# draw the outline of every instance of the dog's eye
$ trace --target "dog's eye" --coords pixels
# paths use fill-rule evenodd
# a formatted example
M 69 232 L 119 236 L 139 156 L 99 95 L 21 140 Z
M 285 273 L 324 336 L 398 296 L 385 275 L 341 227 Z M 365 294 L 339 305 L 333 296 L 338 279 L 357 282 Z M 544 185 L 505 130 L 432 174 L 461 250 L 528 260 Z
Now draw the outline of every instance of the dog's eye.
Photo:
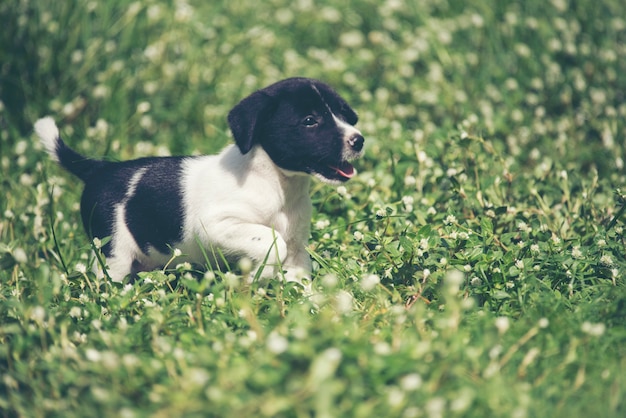
M 302 122 L 302 123 L 304 126 L 311 127 L 317 125 L 318 123 L 317 119 L 313 116 L 307 116 Z

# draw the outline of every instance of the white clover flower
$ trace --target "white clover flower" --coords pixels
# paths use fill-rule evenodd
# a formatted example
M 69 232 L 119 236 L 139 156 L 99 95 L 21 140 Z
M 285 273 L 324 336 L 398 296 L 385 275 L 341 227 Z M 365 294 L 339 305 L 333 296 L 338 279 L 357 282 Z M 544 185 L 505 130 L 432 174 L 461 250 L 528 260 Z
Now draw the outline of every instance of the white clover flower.
M 321 282 L 324 287 L 330 289 L 334 288 L 338 285 L 339 281 L 336 275 L 332 274 L 326 274 L 321 278 Z
M 234 287 L 238 286 L 240 281 L 240 277 L 237 275 L 231 272 L 226 272 L 224 275 L 224 282 L 230 287 Z
M 364 239 L 364 235 L 363 233 L 359 231 L 355 231 L 353 235 L 355 240 L 359 242 L 363 240 Z
M 584 321 L 581 327 L 581 330 L 585 333 L 589 335 L 598 337 L 604 334 L 606 327 L 604 323 L 595 323 L 595 324 L 588 321 Z
M 79 307 L 75 306 L 71 308 L 69 312 L 69 316 L 73 318 L 81 318 L 82 316 L 82 309 Z
M 436 209 L 432 206 L 427 209 L 427 214 L 433 216 L 437 213 Z
M 605 239 L 599 239 L 597 243 L 598 246 L 601 247 L 605 247 L 607 244 Z
M 176 258 L 181 256 L 182 255 L 182 251 L 180 249 L 176 248 L 173 251 L 173 257 L 175 257 Z
M 147 102 L 143 101 L 145 102 L 140 102 L 137 106 L 137 113 L 145 113 L 149 111 L 150 111 L 150 107 L 151 107 L 149 102 Z
M 519 230 L 523 232 L 532 232 L 532 228 L 525 222 L 524 221 L 520 221 L 517 225 L 518 230 Z
M 110 370 L 114 370 L 118 368 L 119 366 L 119 358 L 117 354 L 115 352 L 107 350 L 107 351 L 102 352 L 101 360 L 104 367 Z
M 365 291 L 370 291 L 376 287 L 380 282 L 380 278 L 378 275 L 374 274 L 370 274 L 362 278 L 361 283 L 361 288 Z
M 388 389 L 387 396 L 387 401 L 390 407 L 395 408 L 401 405 L 405 400 L 405 392 L 399 388 L 393 386 Z
M 15 261 L 19 264 L 24 264 L 28 261 L 28 257 L 24 249 L 20 247 L 16 247 L 18 248 L 13 249 L 11 253 Z
M 508 317 L 497 317 L 495 320 L 495 325 L 499 333 L 502 334 L 506 332 L 509 328 L 510 326 L 510 322 Z
M 35 322 L 42 323 L 45 318 L 46 312 L 44 308 L 40 306 L 36 306 L 30 313 L 30 319 L 34 320 Z
M 454 215 L 450 214 L 448 215 L 447 215 L 444 221 L 444 223 L 448 225 L 453 224 L 457 222 L 457 218 Z
M 309 379 L 317 384 L 325 381 L 333 375 L 339 365 L 342 358 L 342 354 L 341 350 L 335 347 L 330 347 L 319 354 L 314 360 L 311 365 Z
M 107 98 L 110 94 L 110 90 L 106 85 L 100 84 L 95 87 L 94 88 L 92 93 L 95 98 Z
M 416 373 L 412 373 L 404 376 L 400 380 L 400 386 L 403 390 L 408 392 L 417 390 L 421 387 L 423 383 L 423 379 L 420 375 Z
M 607 254 L 604 255 L 600 257 L 600 263 L 606 266 L 612 266 L 613 264 L 613 260 L 611 256 Z
M 82 274 L 86 274 L 87 270 L 87 268 L 85 264 L 80 262 L 76 264 L 75 269 L 78 272 Z
M 470 272 L 472 268 L 470 264 L 467 264 L 463 266 L 464 273 L 465 272 Z
M 426 402 L 425 408 L 428 417 L 444 417 L 446 408 L 446 400 L 441 397 L 433 397 Z
M 351 293 L 346 291 L 342 290 L 337 293 L 335 300 L 335 306 L 337 310 L 341 313 L 348 313 L 352 311 L 353 307 L 354 299 Z
M 19 181 L 22 186 L 29 187 L 33 186 L 34 182 L 33 178 L 34 177 L 29 174 L 24 173 L 20 175 Z
M 580 250 L 580 246 L 574 246 L 572 249 L 572 257 L 576 259 L 579 259 L 583 257 L 582 251 Z
M 530 247 L 530 251 L 533 253 L 538 253 L 540 252 L 540 248 L 538 244 L 532 244 Z
M 544 317 L 545 318 L 541 318 L 538 322 L 538 326 L 543 329 L 547 328 L 549 324 L 549 320 L 548 319 Z
M 22 155 L 27 151 L 28 147 L 28 142 L 23 140 L 17 143 L 14 148 L 15 154 L 20 155 Z
M 177 270 L 187 271 L 191 270 L 192 266 L 189 262 L 184 262 L 176 265 L 175 268 Z
M 338 186 L 337 189 L 336 188 L 338 194 L 342 196 L 346 196 L 348 192 L 346 187 L 342 185 L 343 186 Z
M 388 342 L 383 341 L 379 341 L 381 342 L 376 343 L 373 347 L 375 353 L 381 356 L 386 356 L 392 353 L 392 349 Z
M 188 378 L 190 382 L 197 386 L 203 386 L 210 379 L 210 375 L 206 370 L 198 368 L 194 368 L 188 371 Z
M 102 356 L 100 352 L 99 351 L 92 348 L 88 348 L 85 352 L 85 356 L 89 361 L 94 362 L 98 362 L 101 360 Z
M 289 343 L 287 339 L 273 330 L 268 336 L 266 344 L 269 351 L 274 354 L 278 355 L 283 353 L 288 349 Z
M 447 273 L 444 279 L 444 284 L 447 288 L 446 290 L 452 294 L 456 293 L 459 289 L 464 280 L 464 277 L 463 273 L 456 269 Z
M 194 11 L 193 7 L 184 1 L 176 2 L 175 20 L 179 22 L 188 22 L 193 17 Z
M 471 278 L 470 283 L 473 286 L 478 286 L 482 285 L 482 280 L 476 276 L 475 276 Z
M 76 111 L 76 107 L 74 103 L 73 102 L 69 102 L 65 104 L 62 109 L 62 114 L 66 116 L 68 116 L 74 114 Z
M 323 229 L 329 226 L 330 225 L 330 221 L 326 219 L 319 219 L 321 220 L 317 220 L 315 224 L 315 228 L 319 230 Z
M 92 240 L 94 247 L 97 249 L 101 249 L 102 247 L 102 243 L 100 239 L 96 237 Z
M 356 48 L 362 45 L 364 41 L 364 36 L 360 31 L 356 30 L 351 30 L 340 35 L 339 40 L 340 44 L 345 47 L 352 48 Z
M 239 267 L 242 273 L 246 274 L 251 272 L 253 267 L 253 261 L 248 257 L 242 257 L 239 261 Z
M 427 268 L 423 270 L 423 277 L 424 279 L 428 278 L 431 274 L 431 271 Z

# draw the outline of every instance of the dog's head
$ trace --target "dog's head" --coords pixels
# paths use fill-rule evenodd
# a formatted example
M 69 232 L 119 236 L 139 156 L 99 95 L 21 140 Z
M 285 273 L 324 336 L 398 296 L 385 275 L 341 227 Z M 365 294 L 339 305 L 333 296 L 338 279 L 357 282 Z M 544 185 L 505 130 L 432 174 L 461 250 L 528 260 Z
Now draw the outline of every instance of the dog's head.
M 234 107 L 229 114 L 228 119 L 236 143 L 242 153 L 246 154 L 256 145 L 261 145 L 276 165 L 285 170 L 310 174 L 330 183 L 338 183 L 346 181 L 354 175 L 355 171 L 349 161 L 362 156 L 364 139 L 360 131 L 355 128 L 358 118 L 353 109 L 329 86 L 319 81 L 305 78 L 290 78 L 271 85 L 250 95 Z

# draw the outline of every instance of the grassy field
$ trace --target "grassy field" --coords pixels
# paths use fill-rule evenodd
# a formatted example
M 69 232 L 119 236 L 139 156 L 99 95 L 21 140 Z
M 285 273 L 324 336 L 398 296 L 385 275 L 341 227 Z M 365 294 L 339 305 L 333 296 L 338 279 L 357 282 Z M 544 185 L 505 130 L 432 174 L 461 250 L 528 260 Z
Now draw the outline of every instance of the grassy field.
M 626 21 L 622 0 L 566 0 L 507 2 L 492 0 L 356 0 L 344 3 L 328 0 L 156 1 L 12 1 L 0 2 L 0 182 L 0 417 L 253 417 L 626 417 L 626 170 Z M 44 114 L 55 117 L 68 144 L 88 155 L 122 160 L 149 155 L 214 153 L 230 141 L 225 115 L 245 95 L 276 80 L 297 75 L 319 78 L 334 86 L 358 111 L 367 155 L 357 163 L 358 175 L 343 187 L 314 184 L 311 253 L 314 260 L 314 294 L 311 298 L 277 280 L 249 285 L 234 271 L 197 272 L 173 259 L 172 270 L 146 273 L 134 284 L 100 281 L 88 271 L 92 245 L 82 230 L 78 208 L 81 189 L 78 181 L 51 163 L 32 135 L 32 123 Z

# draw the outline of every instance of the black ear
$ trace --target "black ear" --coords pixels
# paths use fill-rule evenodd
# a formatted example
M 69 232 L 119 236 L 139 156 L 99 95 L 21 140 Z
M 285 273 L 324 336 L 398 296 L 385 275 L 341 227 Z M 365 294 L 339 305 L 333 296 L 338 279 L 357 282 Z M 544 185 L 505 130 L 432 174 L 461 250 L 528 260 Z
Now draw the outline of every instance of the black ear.
M 351 125 L 355 125 L 358 121 L 358 117 L 356 113 L 344 99 L 328 85 L 319 81 L 315 81 L 315 86 L 322 95 L 324 100 L 331 105 L 331 108 L 342 116 L 345 121 Z
M 341 113 L 347 123 L 354 126 L 358 121 L 358 116 L 354 110 L 342 99 L 340 99 L 342 103 L 340 114 Z
M 235 143 L 243 154 L 248 153 L 255 143 L 256 136 L 258 132 L 259 123 L 268 112 L 272 101 L 270 97 L 261 90 L 260 90 L 241 100 L 229 113 L 228 118 L 228 122 L 234 137 Z

